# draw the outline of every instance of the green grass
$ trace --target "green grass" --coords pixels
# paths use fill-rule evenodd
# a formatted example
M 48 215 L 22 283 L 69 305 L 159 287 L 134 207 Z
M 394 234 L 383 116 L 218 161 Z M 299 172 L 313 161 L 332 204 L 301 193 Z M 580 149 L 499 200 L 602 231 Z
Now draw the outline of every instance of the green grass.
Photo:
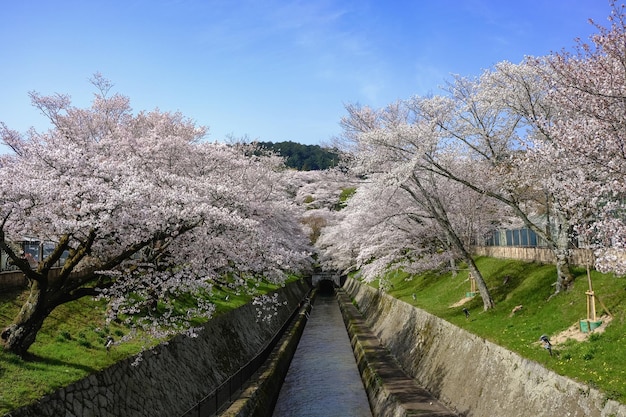
M 485 312 L 479 295 L 461 306 L 451 307 L 471 291 L 467 271 L 460 271 L 458 275 L 429 273 L 417 276 L 410 276 L 401 272 L 393 272 L 388 275 L 386 286 L 390 295 L 421 308 L 471 332 L 539 363 L 559 374 L 570 377 L 600 390 L 610 399 L 626 402 L 626 279 L 602 274 L 592 270 L 591 276 L 595 292 L 614 317 L 603 333 L 593 333 L 588 340 L 581 342 L 571 340 L 565 343 L 554 346 L 552 358 L 537 340 L 543 333 L 552 338 L 580 320 L 586 318 L 586 292 L 589 288 L 585 269 L 575 269 L 576 280 L 571 290 L 554 297 L 549 297 L 553 294 L 556 271 L 554 266 L 535 263 L 479 257 L 476 262 L 496 303 L 496 308 Z M 595 304 L 598 316 L 605 313 L 599 302 Z M 521 311 L 511 316 L 512 309 L 519 305 L 523 306 Z M 471 313 L 468 321 L 462 310 L 465 306 Z
M 34 357 L 26 361 L 15 355 L 5 352 L 0 347 L 0 416 L 14 409 L 32 402 L 44 395 L 83 378 L 92 373 L 106 368 L 119 361 L 159 343 L 145 334 L 135 333 L 129 341 L 115 345 L 107 352 L 105 345 L 108 335 L 117 340 L 130 333 L 130 329 L 120 324 L 112 323 L 107 325 L 105 321 L 106 302 L 84 298 L 61 306 L 54 310 L 44 323 L 43 327 L 29 351 Z M 250 284 L 250 289 L 237 294 L 216 287 L 209 297 L 216 306 L 214 317 L 247 303 L 256 295 L 266 293 L 276 289 L 277 285 L 263 283 L 258 285 Z M 20 291 L 0 293 L 0 330 L 11 324 L 27 293 Z M 184 309 L 185 300 L 181 300 L 177 308 Z M 204 320 L 194 320 L 193 325 L 200 325 Z

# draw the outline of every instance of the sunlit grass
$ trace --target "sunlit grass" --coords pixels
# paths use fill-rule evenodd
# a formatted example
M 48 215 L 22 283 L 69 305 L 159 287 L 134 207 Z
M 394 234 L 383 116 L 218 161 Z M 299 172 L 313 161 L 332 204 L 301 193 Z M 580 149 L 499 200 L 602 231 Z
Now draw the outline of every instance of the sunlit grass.
M 133 331 L 133 337 L 122 343 L 116 343 L 108 352 L 105 346 L 108 336 L 118 341 L 132 330 L 119 323 L 112 322 L 107 324 L 105 318 L 106 302 L 85 298 L 61 306 L 54 310 L 45 322 L 29 352 L 33 357 L 27 361 L 15 355 L 5 352 L 0 347 L 0 415 L 27 404 L 58 388 L 75 382 L 94 372 L 104 369 L 121 360 L 127 358 L 160 342 L 139 331 Z M 217 286 L 208 297 L 217 306 L 213 317 L 248 303 L 254 296 L 266 293 L 277 289 L 279 285 L 249 282 L 247 291 L 234 292 Z M 25 296 L 25 292 L 16 291 L 0 294 L 0 330 L 9 325 L 18 311 Z M 187 302 L 192 304 L 192 300 L 180 299 L 176 307 L 183 311 Z M 191 321 L 193 325 L 201 325 L 207 319 L 199 318 Z
M 537 340 L 543 334 L 554 337 L 582 319 L 586 318 L 586 292 L 589 288 L 585 269 L 575 269 L 576 279 L 572 290 L 553 297 L 556 270 L 554 266 L 481 257 L 476 260 L 497 305 L 493 310 L 485 312 L 479 295 L 461 306 L 451 307 L 464 298 L 470 287 L 467 270 L 461 270 L 457 275 L 428 273 L 418 276 L 410 276 L 401 272 L 390 273 L 387 277 L 390 283 L 389 293 L 393 296 L 423 309 L 473 333 L 537 362 L 558 373 L 575 379 L 603 391 L 608 398 L 624 402 L 626 397 L 626 279 L 602 274 L 592 270 L 592 280 L 595 292 L 614 317 L 603 333 L 594 333 L 587 341 L 579 342 L 571 340 L 554 348 L 552 358 Z M 596 306 L 598 316 L 606 313 L 598 302 Z M 523 309 L 512 315 L 513 308 L 520 305 Z M 471 314 L 467 320 L 462 308 L 467 308 Z

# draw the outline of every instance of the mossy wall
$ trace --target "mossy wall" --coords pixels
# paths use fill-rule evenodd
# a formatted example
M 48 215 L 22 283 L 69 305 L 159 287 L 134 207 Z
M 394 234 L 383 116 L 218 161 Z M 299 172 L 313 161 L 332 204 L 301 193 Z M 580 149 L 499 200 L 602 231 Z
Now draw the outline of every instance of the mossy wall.
M 286 301 L 287 305 L 270 321 L 257 321 L 257 309 L 250 303 L 209 321 L 196 338 L 180 336 L 143 354 L 142 359 L 136 366 L 131 365 L 136 358 L 130 358 L 51 394 L 31 405 L 12 412 L 7 416 L 16 417 L 42 417 L 51 416 L 79 417 L 102 416 L 120 417 L 149 416 L 177 417 L 181 416 L 238 370 L 262 350 L 298 306 L 310 288 L 305 282 L 295 282 L 278 291 L 280 301 Z
M 356 302 L 368 325 L 381 341 L 398 360 L 403 369 L 421 385 L 462 416 L 470 417 L 523 417 L 527 416 L 610 417 L 626 417 L 626 406 L 607 399 L 601 392 L 550 371 L 538 364 L 461 329 L 445 321 L 350 278 L 343 287 Z
M 300 339 L 306 325 L 311 308 L 311 304 L 305 302 L 289 328 L 283 335 L 281 339 L 266 362 L 259 370 L 236 401 L 220 414 L 221 417 L 271 417 L 285 377 L 290 367 L 291 362 L 299 344 Z M 311 299 L 315 298 L 317 289 L 311 292 Z

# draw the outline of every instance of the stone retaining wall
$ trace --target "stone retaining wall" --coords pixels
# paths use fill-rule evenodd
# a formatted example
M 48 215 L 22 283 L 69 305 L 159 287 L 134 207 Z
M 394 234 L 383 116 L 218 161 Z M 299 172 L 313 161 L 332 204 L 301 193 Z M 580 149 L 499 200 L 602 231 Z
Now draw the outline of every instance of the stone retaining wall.
M 445 321 L 350 278 L 343 287 L 355 301 L 366 318 L 366 323 L 391 353 L 396 357 L 403 369 L 421 385 L 462 416 L 471 417 L 552 417 L 556 416 L 579 417 L 626 417 L 626 406 L 608 399 L 597 390 L 551 372 L 540 365 L 461 329 Z
M 210 320 L 196 338 L 180 336 L 143 354 L 143 360 L 136 366 L 131 365 L 136 358 L 127 359 L 43 398 L 36 403 L 12 412 L 7 415 L 13 417 L 43 417 L 52 416 L 78 417 L 105 416 L 118 417 L 151 416 L 176 417 L 182 415 L 236 372 L 260 351 L 289 317 L 309 290 L 309 286 L 303 282 L 297 282 L 280 289 L 280 301 L 287 301 L 287 306 L 270 322 L 263 321 L 257 322 L 257 308 L 250 303 L 233 311 Z
M 250 381 L 248 385 L 242 392 L 238 399 L 233 402 L 226 410 L 220 413 L 220 417 L 271 417 L 285 377 L 288 372 L 293 357 L 296 351 L 308 319 L 308 315 L 312 307 L 308 303 L 303 305 L 295 319 L 283 336 L 264 365 Z M 313 300 L 316 295 L 315 288 L 310 295 Z

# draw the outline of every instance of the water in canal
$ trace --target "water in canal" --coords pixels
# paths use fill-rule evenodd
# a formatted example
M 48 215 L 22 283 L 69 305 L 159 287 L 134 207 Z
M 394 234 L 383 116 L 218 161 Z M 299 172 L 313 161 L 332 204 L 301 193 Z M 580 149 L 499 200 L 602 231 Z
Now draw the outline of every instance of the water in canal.
M 309 318 L 282 387 L 273 413 L 273 417 L 372 417 L 365 391 L 357 367 L 347 332 L 345 328 L 335 295 L 320 294 L 316 298 Z

